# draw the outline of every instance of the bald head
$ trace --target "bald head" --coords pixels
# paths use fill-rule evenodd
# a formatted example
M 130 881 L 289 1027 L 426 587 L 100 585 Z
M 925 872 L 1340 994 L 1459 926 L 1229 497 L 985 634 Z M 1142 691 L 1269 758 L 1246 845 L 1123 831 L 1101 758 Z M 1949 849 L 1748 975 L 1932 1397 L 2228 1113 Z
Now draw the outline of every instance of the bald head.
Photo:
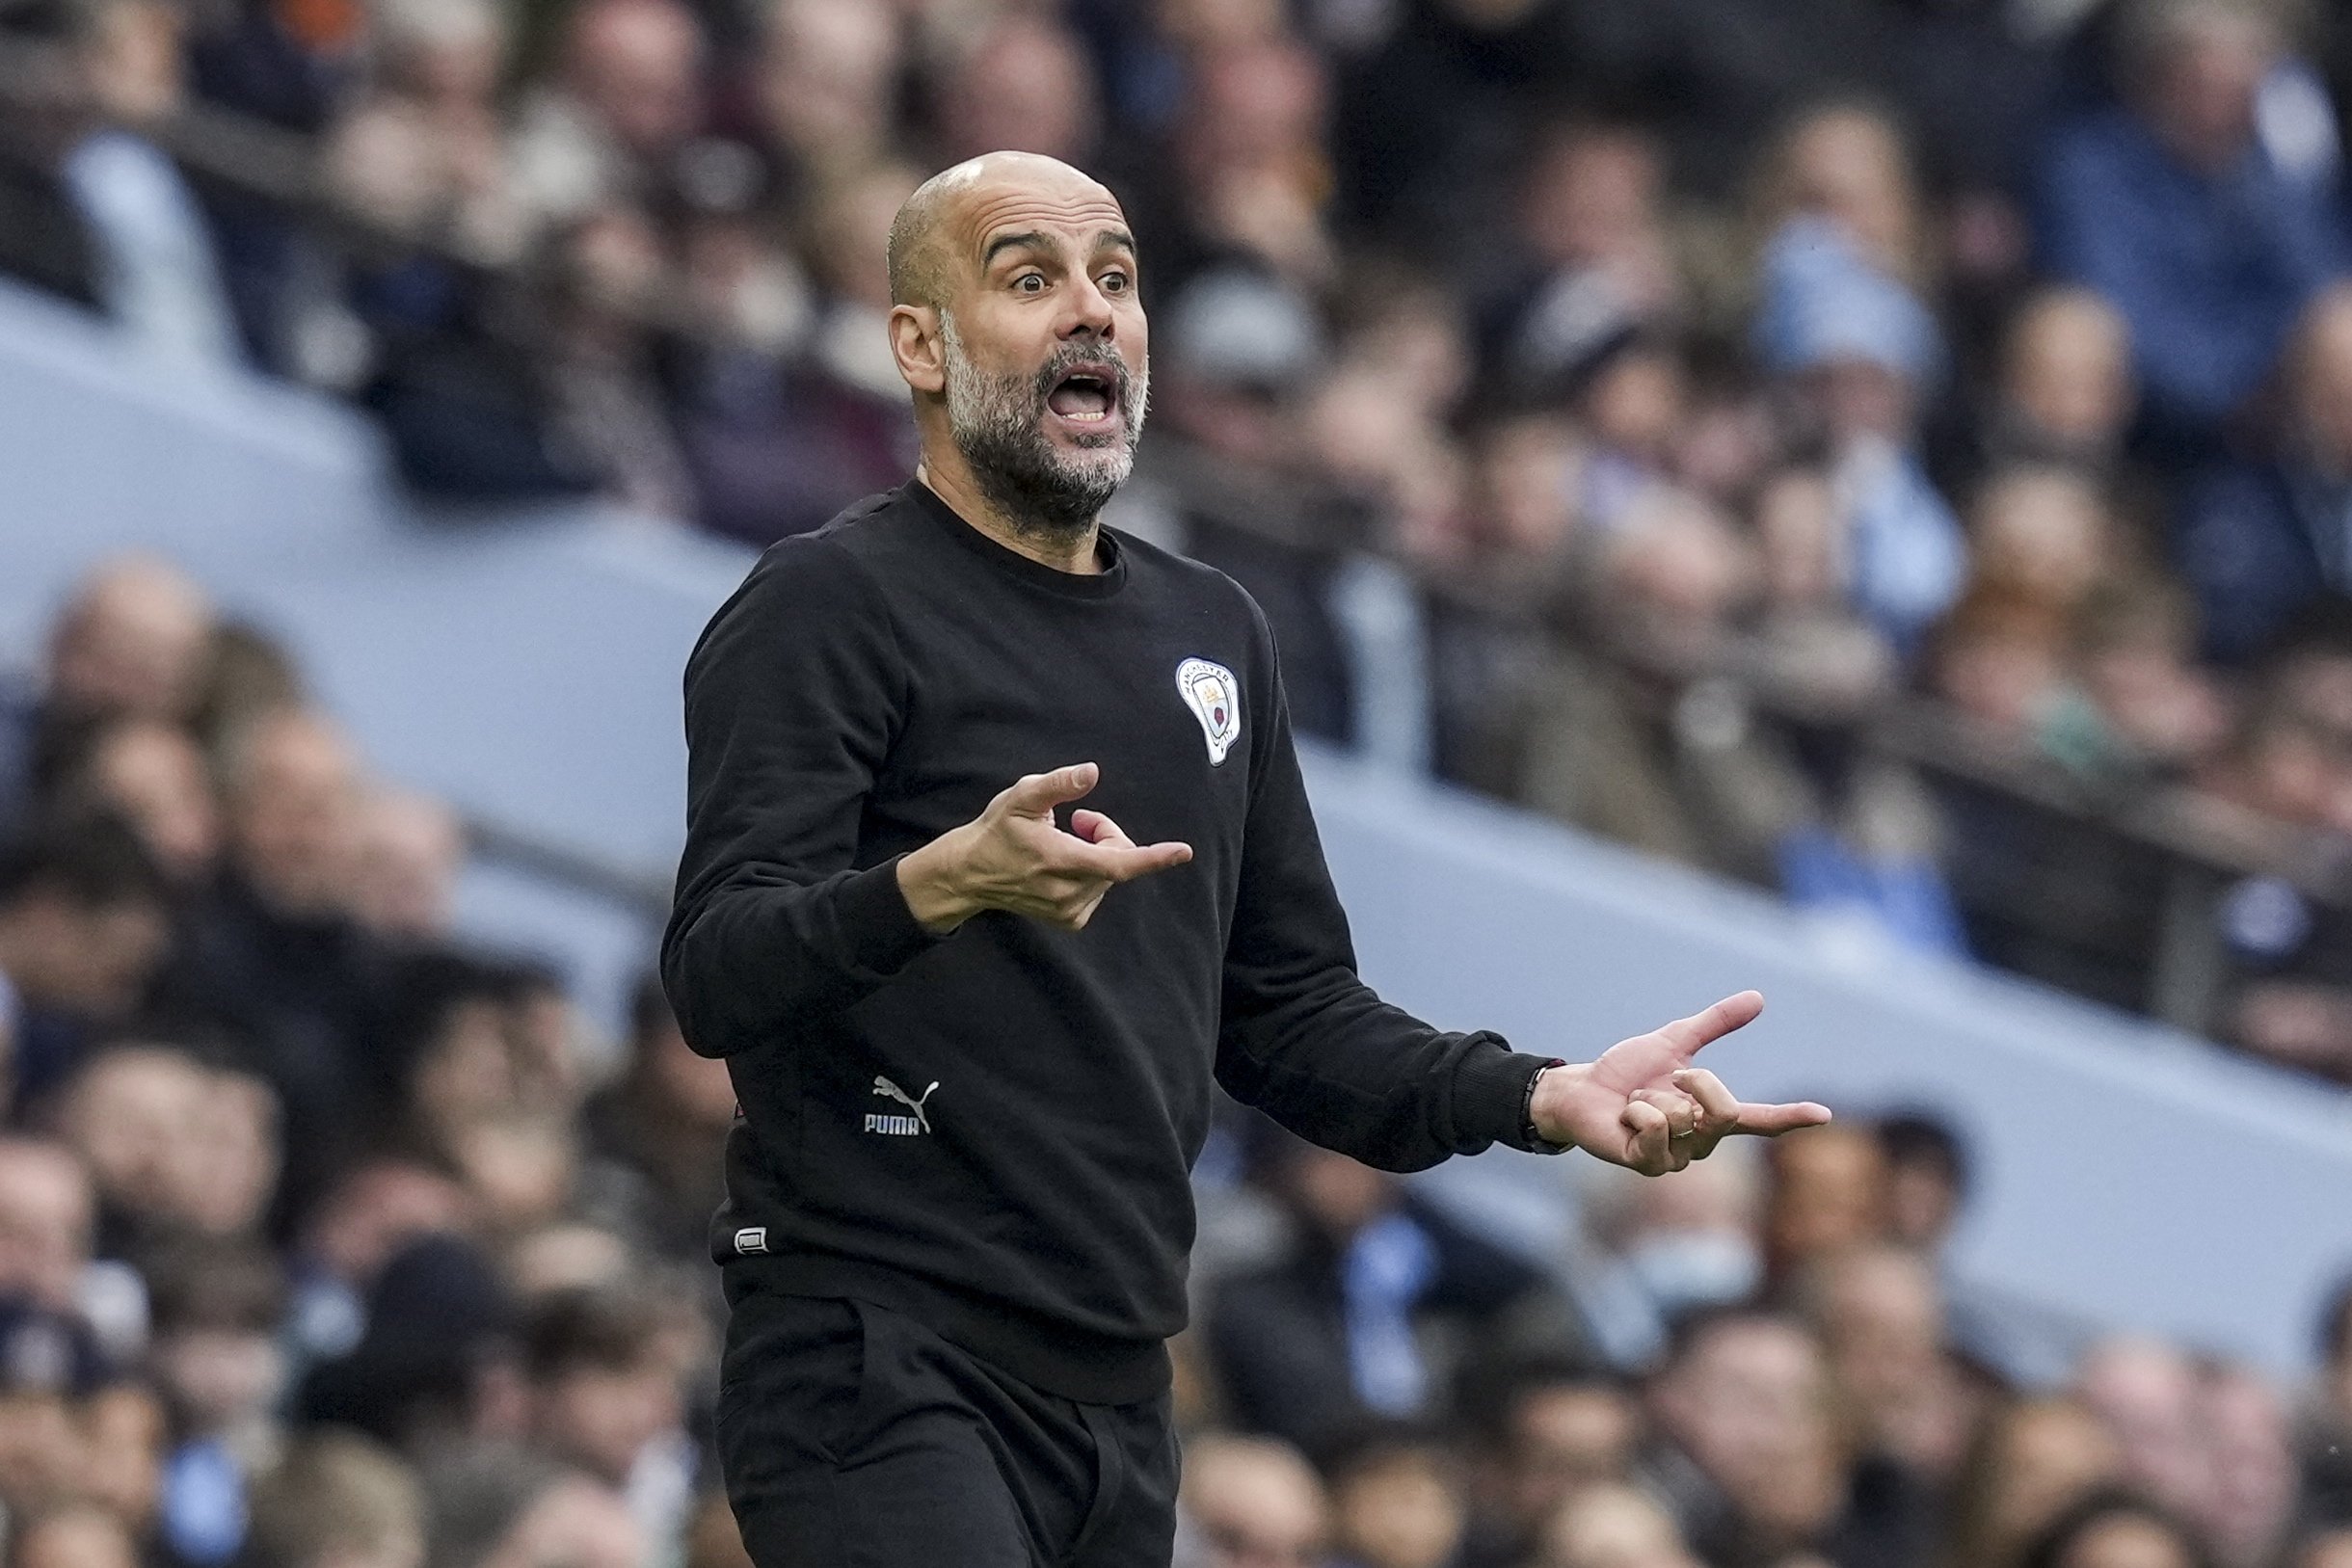
M 129 554 L 99 565 L 79 586 L 58 623 L 51 646 L 52 693 L 66 706 L 79 712 L 179 719 L 193 702 L 214 624 L 213 607 L 202 590 L 181 571 L 156 556 Z
M 1000 151 L 972 158 L 939 173 L 920 186 L 899 209 L 890 230 L 888 253 L 889 281 L 894 304 L 943 309 L 952 290 L 957 230 L 969 226 L 975 214 L 998 200 L 1095 199 L 1115 212 L 1117 199 L 1098 181 L 1058 159 L 1033 153 Z

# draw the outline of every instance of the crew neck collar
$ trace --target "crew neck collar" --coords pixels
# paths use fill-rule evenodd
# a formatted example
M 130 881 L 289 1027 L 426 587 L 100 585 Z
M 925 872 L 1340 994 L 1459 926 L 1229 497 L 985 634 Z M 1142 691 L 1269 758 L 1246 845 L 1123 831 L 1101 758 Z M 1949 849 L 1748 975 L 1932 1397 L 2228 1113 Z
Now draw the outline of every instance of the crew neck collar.
M 1126 553 L 1109 528 L 1097 528 L 1097 547 L 1103 570 L 1095 573 L 1073 573 L 1039 562 L 996 541 L 962 517 L 921 478 L 910 478 L 900 492 L 913 499 L 921 511 L 960 545 L 1009 575 L 1064 598 L 1092 600 L 1110 598 L 1122 590 L 1127 572 Z

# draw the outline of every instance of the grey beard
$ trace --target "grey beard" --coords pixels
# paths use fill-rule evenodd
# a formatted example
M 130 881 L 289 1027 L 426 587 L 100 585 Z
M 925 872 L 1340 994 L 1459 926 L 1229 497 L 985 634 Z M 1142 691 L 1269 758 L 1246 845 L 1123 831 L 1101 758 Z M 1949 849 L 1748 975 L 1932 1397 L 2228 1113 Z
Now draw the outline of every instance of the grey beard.
M 1116 354 L 1065 343 L 1035 375 L 983 376 L 971 365 L 950 317 L 942 312 L 949 434 L 988 501 L 1021 532 L 1061 543 L 1080 539 L 1130 474 L 1148 406 L 1148 374 L 1133 376 Z M 1115 367 L 1123 435 L 1105 435 L 1091 450 L 1106 454 L 1100 461 L 1076 460 L 1058 450 L 1041 429 L 1051 388 L 1072 365 L 1100 359 Z

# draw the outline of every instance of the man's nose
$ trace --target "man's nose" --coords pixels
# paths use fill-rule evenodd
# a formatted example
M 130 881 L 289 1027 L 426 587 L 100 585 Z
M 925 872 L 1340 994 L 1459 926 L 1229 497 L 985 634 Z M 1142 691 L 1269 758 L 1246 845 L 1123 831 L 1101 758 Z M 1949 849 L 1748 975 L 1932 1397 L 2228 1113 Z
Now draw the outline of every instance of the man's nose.
M 1089 331 L 1098 338 L 1109 340 L 1113 336 L 1114 317 L 1110 301 L 1091 277 L 1081 277 L 1070 295 L 1071 305 L 1060 333 L 1065 339 Z

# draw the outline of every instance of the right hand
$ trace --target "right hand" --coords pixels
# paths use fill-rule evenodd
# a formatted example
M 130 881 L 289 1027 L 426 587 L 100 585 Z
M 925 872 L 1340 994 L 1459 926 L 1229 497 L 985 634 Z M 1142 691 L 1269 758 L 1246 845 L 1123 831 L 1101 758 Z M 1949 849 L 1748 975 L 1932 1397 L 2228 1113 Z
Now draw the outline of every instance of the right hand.
M 978 817 L 900 859 L 896 875 L 911 911 L 925 929 L 944 935 L 982 910 L 1002 910 L 1072 931 L 1083 928 L 1111 887 L 1191 860 L 1191 846 L 1175 840 L 1137 847 L 1109 816 L 1091 811 L 1073 811 L 1069 832 L 1056 824 L 1055 808 L 1085 796 L 1099 781 L 1099 769 L 1090 761 L 1023 778 L 996 796 Z

